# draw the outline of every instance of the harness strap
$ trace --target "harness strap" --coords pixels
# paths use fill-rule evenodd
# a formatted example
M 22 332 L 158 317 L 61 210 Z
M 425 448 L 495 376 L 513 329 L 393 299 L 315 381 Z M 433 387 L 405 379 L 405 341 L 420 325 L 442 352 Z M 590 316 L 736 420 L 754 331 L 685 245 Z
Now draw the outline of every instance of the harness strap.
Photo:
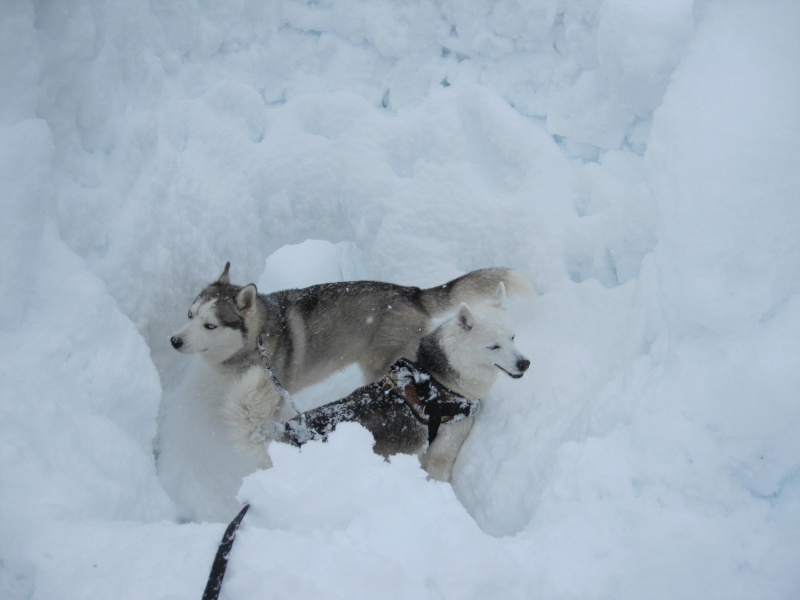
M 202 600 L 217 600 L 219 596 L 228 562 L 229 556 L 235 539 L 236 533 L 242 521 L 250 506 L 246 504 L 228 526 L 219 545 L 217 552 L 214 559 Z
M 429 445 L 433 443 L 434 439 L 437 437 L 439 428 L 442 422 L 442 417 L 439 404 L 434 402 L 428 409 L 429 418 L 428 427 L 428 439 Z
M 472 402 L 441 384 L 413 362 L 402 357 L 392 367 L 390 373 L 382 382 L 385 389 L 404 402 L 411 411 L 416 420 L 428 428 L 428 439 L 429 445 L 436 438 L 441 424 L 459 418 L 469 416 L 475 413 L 478 405 L 477 401 Z
M 409 410 L 416 421 L 428 427 L 428 441 L 430 445 L 437 436 L 439 427 L 443 421 L 441 407 L 438 403 L 434 402 L 426 404 L 418 397 L 416 388 L 412 384 L 408 384 L 403 389 L 401 394 L 395 387 L 383 388 L 391 393 L 400 401 L 404 403 Z M 456 415 L 448 415 L 444 422 L 451 420 Z

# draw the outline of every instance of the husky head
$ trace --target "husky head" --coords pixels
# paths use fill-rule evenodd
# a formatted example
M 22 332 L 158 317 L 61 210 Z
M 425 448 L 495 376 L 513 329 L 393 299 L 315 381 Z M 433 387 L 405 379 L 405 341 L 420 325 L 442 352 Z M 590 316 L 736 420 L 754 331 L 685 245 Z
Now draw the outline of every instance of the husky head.
M 442 324 L 438 329 L 422 340 L 417 359 L 432 365 L 434 370 L 446 380 L 442 382 L 476 399 L 487 394 L 498 374 L 503 373 L 513 378 L 521 378 L 530 366 L 530 361 L 522 355 L 515 345 L 515 335 L 505 309 L 505 288 L 502 281 L 488 305 L 474 311 L 465 303 L 461 304 L 455 317 Z
M 216 281 L 208 285 L 193 302 L 188 311 L 188 322 L 170 338 L 171 345 L 180 352 L 189 354 L 202 353 L 203 357 L 213 364 L 218 365 L 233 357 L 236 353 L 251 346 L 249 338 L 254 335 L 251 323 L 256 311 L 257 299 L 257 288 L 252 284 L 243 287 L 231 285 L 229 275 L 229 261 Z

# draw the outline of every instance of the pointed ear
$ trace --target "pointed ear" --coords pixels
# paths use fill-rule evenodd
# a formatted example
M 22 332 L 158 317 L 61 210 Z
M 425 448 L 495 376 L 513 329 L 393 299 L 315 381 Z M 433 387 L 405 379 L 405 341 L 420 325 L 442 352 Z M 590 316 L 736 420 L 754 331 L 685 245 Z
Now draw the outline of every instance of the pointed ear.
M 236 300 L 237 308 L 246 315 L 252 315 L 255 310 L 257 295 L 257 289 L 255 284 L 249 284 L 243 288 L 239 293 Z
M 505 284 L 501 281 L 498 285 L 496 290 L 493 295 L 491 299 L 491 303 L 498 308 L 504 308 L 506 300 L 506 293 Z
M 475 319 L 469 307 L 466 303 L 461 303 L 456 318 L 457 322 L 461 328 L 465 331 L 470 331 L 474 325 Z
M 230 262 L 226 262 L 223 272 L 220 275 L 217 280 L 218 283 L 222 283 L 229 284 L 230 282 L 229 272 L 230 266 Z

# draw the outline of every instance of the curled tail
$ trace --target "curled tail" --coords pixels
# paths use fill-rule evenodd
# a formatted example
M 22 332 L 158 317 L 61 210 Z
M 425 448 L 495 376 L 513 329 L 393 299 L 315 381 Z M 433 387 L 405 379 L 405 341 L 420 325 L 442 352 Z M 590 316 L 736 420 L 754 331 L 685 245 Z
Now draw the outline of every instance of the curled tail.
M 494 267 L 475 270 L 442 285 L 423 290 L 422 295 L 423 303 L 430 314 L 434 316 L 448 313 L 457 309 L 460 303 L 477 304 L 489 300 L 495 293 L 500 283 L 504 284 L 506 291 L 509 295 L 534 296 L 534 290 L 528 281 L 520 274 L 508 268 L 502 267 Z

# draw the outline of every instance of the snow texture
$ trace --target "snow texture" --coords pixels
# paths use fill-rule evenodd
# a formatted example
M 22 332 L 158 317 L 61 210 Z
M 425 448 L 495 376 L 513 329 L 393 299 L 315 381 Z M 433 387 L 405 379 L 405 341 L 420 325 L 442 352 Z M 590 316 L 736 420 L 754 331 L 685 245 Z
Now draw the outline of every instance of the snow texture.
M 231 556 L 222 598 L 307 598 L 785 599 L 800 597 L 800 121 L 800 5 L 794 0 L 408 0 L 29 1 L 13 0 L 0 5 L 0 548 L 0 598 L 11 599 L 200 598 L 221 533 L 243 500 L 252 503 Z M 323 443 L 270 447 L 275 468 L 263 472 L 233 448 L 217 412 L 224 385 L 198 358 L 178 354 L 168 345 L 194 297 L 231 260 L 232 281 L 269 290 L 363 277 L 429 287 L 485 265 L 511 266 L 531 280 L 539 297 L 510 303 L 519 347 L 533 363 L 523 380 L 500 379 L 483 405 L 456 465 L 453 485 L 428 481 L 414 457 L 376 457 L 367 431 L 345 423 Z M 297 395 L 304 409 L 345 396 L 362 382 L 354 368 Z

